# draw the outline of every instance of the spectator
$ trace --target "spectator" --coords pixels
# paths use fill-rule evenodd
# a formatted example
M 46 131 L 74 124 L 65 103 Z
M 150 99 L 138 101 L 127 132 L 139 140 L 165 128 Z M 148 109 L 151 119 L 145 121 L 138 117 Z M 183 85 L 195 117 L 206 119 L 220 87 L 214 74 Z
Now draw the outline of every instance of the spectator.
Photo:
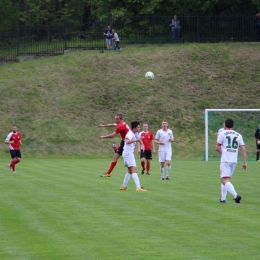
M 110 26 L 109 25 L 105 31 L 104 30 L 104 35 L 106 40 L 107 50 L 110 51 L 111 47 L 112 35 L 112 31 Z
M 256 15 L 255 19 L 256 19 L 255 25 L 256 31 L 256 35 L 259 41 L 260 39 L 260 10 Z
M 256 161 L 259 161 L 260 145 L 260 124 L 259 122 L 259 127 L 257 128 L 255 133 L 256 143 L 257 152 L 256 155 Z
M 178 44 L 180 41 L 180 30 L 181 28 L 180 23 L 177 17 L 177 15 L 174 15 L 174 18 L 172 20 L 170 25 L 169 26 L 171 27 L 172 31 L 172 43 L 174 43 L 176 41 Z

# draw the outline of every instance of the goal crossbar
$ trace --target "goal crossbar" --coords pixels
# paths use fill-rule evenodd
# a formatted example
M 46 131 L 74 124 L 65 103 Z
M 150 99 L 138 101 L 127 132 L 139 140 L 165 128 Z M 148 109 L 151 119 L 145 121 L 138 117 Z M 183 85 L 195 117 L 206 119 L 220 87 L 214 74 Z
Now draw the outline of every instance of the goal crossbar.
M 205 109 L 205 161 L 208 161 L 208 147 L 209 136 L 208 129 L 208 112 L 260 112 L 260 109 Z

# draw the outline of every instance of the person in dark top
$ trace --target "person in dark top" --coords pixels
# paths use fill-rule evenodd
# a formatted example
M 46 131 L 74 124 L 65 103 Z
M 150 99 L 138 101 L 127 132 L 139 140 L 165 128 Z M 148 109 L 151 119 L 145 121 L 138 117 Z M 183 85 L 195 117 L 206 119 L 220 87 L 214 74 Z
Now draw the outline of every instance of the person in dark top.
M 260 145 L 260 124 L 259 122 L 259 127 L 257 128 L 255 133 L 256 143 L 257 150 L 256 157 L 256 161 L 259 161 Z

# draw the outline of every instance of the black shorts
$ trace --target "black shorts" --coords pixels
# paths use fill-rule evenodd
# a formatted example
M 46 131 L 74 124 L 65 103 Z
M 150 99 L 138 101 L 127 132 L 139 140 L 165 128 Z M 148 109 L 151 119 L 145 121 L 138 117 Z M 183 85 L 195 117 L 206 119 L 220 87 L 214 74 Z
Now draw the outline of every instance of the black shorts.
M 152 160 L 152 154 L 151 150 L 141 150 L 140 153 L 140 159 L 143 158 L 147 159 L 148 160 Z
M 21 158 L 21 151 L 19 150 L 10 150 L 11 158 L 18 158 L 16 157 Z
M 120 146 L 118 150 L 116 151 L 117 155 L 118 153 L 121 157 L 122 155 L 125 142 L 123 139 L 120 144 Z

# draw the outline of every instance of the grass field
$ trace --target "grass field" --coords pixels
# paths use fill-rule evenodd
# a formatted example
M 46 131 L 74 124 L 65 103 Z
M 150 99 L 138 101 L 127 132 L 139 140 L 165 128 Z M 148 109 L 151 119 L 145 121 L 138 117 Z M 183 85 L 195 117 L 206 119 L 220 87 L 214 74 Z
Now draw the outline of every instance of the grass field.
M 157 159 L 152 161 L 151 176 L 138 175 L 142 185 L 149 191 L 145 192 L 136 192 L 132 178 L 126 191 L 119 191 L 126 170 L 120 158 L 111 178 L 102 178 L 98 177 L 108 168 L 111 159 L 36 159 L 24 157 L 23 161 L 17 165 L 17 173 L 11 173 L 6 165 L 11 161 L 8 157 L 0 160 L 0 260 L 73 259 L 198 259 L 259 259 L 260 253 L 259 242 L 260 236 L 259 213 L 259 166 L 257 162 L 249 162 L 247 173 L 242 172 L 239 163 L 232 181 L 237 191 L 242 197 L 241 204 L 236 204 L 228 194 L 227 204 L 220 204 L 219 162 L 206 162 L 174 159 L 170 181 L 161 181 Z

